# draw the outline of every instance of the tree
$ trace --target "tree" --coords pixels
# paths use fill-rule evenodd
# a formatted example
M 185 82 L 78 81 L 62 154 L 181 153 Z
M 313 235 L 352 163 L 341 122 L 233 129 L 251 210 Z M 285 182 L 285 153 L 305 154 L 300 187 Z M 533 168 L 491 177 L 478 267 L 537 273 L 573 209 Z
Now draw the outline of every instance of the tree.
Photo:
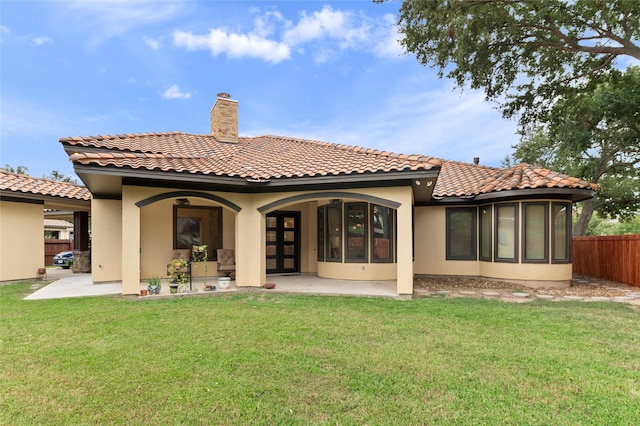
M 60 172 L 56 170 L 54 170 L 47 176 L 43 176 L 43 178 L 52 180 L 77 184 L 77 180 L 70 176 L 67 176 Z
M 498 103 L 505 118 L 518 117 L 522 139 L 513 158 L 555 169 L 598 183 L 600 187 L 598 199 L 587 201 L 573 234 L 582 235 L 595 208 L 612 217 L 626 218 L 634 208 L 638 208 L 638 179 L 637 140 L 638 103 L 624 101 L 614 115 L 605 113 L 607 101 L 611 101 L 618 88 L 631 87 L 620 81 L 623 75 L 616 67 L 615 60 L 620 57 L 640 58 L 640 9 L 636 0 L 447 0 L 435 1 L 405 0 L 401 6 L 398 24 L 403 46 L 417 57 L 420 63 L 437 68 L 439 77 L 453 78 L 457 86 L 484 90 L 487 99 Z M 589 115 L 589 102 L 595 102 L 599 109 L 593 116 Z M 582 122 L 559 121 L 565 113 Z M 572 123 L 580 133 L 572 136 Z
M 15 168 L 8 164 L 4 164 L 6 165 L 4 167 L 0 167 L 0 170 L 3 170 L 12 173 L 19 174 L 23 174 L 27 175 L 28 173 L 28 167 L 22 166 L 18 166 Z
M 399 30 L 403 37 L 401 42 L 408 52 L 414 53 L 420 63 L 438 68 L 438 76 L 452 78 L 460 88 L 468 84 L 475 89 L 484 89 L 487 99 L 498 102 L 506 119 L 519 114 L 521 126 L 533 122 L 560 96 L 577 83 L 611 69 L 616 58 L 626 55 L 640 60 L 640 9 L 636 0 L 577 0 L 570 2 L 563 0 L 443 0 L 437 1 L 405 0 L 401 7 L 398 22 Z
M 640 67 L 630 67 L 624 72 L 613 70 L 565 94 L 543 116 L 543 124 L 523 134 L 520 144 L 515 146 L 514 159 L 542 166 L 598 183 L 600 187 L 594 199 L 585 201 L 574 229 L 574 235 L 584 235 L 594 211 L 598 210 L 603 217 L 627 220 L 633 218 L 640 207 Z
M 47 179 L 57 181 L 70 183 L 77 184 L 77 180 L 71 176 L 68 176 L 62 173 L 57 170 L 54 170 L 48 174 L 50 175 L 43 175 L 43 179 Z M 20 166 L 14 167 L 6 163 L 5 167 L 0 167 L 0 170 L 3 170 L 12 173 L 28 175 L 28 167 Z
M 622 222 L 612 221 L 601 218 L 596 212 L 590 222 L 585 235 L 589 236 L 612 235 L 640 234 L 640 214 L 628 221 Z

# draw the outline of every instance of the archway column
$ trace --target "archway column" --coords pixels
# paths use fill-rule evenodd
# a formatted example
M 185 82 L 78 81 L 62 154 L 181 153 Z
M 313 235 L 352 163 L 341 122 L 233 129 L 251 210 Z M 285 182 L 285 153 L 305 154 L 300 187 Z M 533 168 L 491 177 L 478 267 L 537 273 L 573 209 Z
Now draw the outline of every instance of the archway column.
M 254 208 L 244 208 L 236 214 L 236 248 L 235 252 L 236 260 L 236 285 L 240 287 L 259 287 L 263 285 L 266 279 L 265 248 L 265 216 Z
M 138 294 L 140 290 L 140 256 L 141 252 L 140 239 L 140 208 L 132 201 L 127 200 L 128 193 L 123 187 L 122 218 L 122 291 L 123 295 L 129 295 Z
M 409 295 L 413 294 L 413 219 L 412 196 L 411 187 L 408 187 L 399 195 L 401 204 L 397 211 L 397 293 L 400 295 Z

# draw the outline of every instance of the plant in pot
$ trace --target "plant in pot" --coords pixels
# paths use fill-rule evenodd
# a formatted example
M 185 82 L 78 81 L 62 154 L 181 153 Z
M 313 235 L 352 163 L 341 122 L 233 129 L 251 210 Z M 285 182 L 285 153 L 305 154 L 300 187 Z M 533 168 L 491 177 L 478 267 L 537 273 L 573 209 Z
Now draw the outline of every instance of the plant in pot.
M 186 290 L 186 285 L 188 282 L 187 272 L 187 268 L 188 264 L 186 260 L 181 258 L 174 258 L 169 265 L 168 269 L 169 279 L 169 287 L 171 293 L 176 293 L 180 290 Z
M 203 261 L 204 278 L 204 282 L 205 290 L 207 287 L 207 274 L 208 246 L 206 245 L 192 245 L 192 261 Z
M 147 278 L 148 287 L 148 291 L 149 295 L 153 295 L 154 294 L 156 295 L 160 293 L 161 287 L 161 278 L 157 276 L 152 276 L 154 277 Z

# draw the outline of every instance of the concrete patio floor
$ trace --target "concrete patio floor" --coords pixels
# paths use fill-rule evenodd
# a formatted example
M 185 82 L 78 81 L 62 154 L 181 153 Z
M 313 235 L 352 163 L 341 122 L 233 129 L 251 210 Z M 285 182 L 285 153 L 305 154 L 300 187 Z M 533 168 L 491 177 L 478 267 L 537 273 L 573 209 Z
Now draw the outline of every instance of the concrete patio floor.
M 233 281 L 228 289 L 223 290 L 219 289 L 215 291 L 204 291 L 205 283 L 201 278 L 193 279 L 192 288 L 198 292 L 192 293 L 183 293 L 176 295 L 193 294 L 203 294 L 224 293 L 244 291 L 259 291 L 279 293 L 294 293 L 324 295 L 339 295 L 370 296 L 400 298 L 410 298 L 410 296 L 399 296 L 396 292 L 396 281 L 361 281 L 339 280 L 320 278 L 313 274 L 287 274 L 283 275 L 267 275 L 267 282 L 276 284 L 275 289 L 269 290 L 258 287 L 246 287 L 236 288 Z M 25 300 L 32 300 L 110 295 L 118 295 L 122 293 L 122 287 L 120 282 L 97 284 L 93 284 L 90 274 L 74 274 L 68 270 L 54 268 L 47 271 L 47 280 L 55 279 L 50 284 L 26 297 Z M 144 298 L 165 297 L 170 296 L 168 285 L 164 280 L 160 296 L 148 296 Z M 216 277 L 208 278 L 207 283 L 217 285 Z M 146 282 L 141 282 L 140 289 L 147 289 Z

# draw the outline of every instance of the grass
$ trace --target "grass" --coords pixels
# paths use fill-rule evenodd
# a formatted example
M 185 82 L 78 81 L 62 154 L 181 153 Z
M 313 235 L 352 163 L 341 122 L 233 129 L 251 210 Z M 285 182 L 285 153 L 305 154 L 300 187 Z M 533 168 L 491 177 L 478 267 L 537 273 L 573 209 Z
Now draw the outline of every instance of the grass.
M 343 424 L 484 424 L 625 425 L 640 424 L 640 312 L 620 303 L 538 302 L 511 304 L 493 300 L 433 298 L 400 301 L 377 298 L 331 297 L 253 293 L 222 297 L 190 297 L 140 301 L 103 297 L 32 301 L 22 301 L 39 283 L 0 285 L 1 344 L 0 424 L 33 424 Z

